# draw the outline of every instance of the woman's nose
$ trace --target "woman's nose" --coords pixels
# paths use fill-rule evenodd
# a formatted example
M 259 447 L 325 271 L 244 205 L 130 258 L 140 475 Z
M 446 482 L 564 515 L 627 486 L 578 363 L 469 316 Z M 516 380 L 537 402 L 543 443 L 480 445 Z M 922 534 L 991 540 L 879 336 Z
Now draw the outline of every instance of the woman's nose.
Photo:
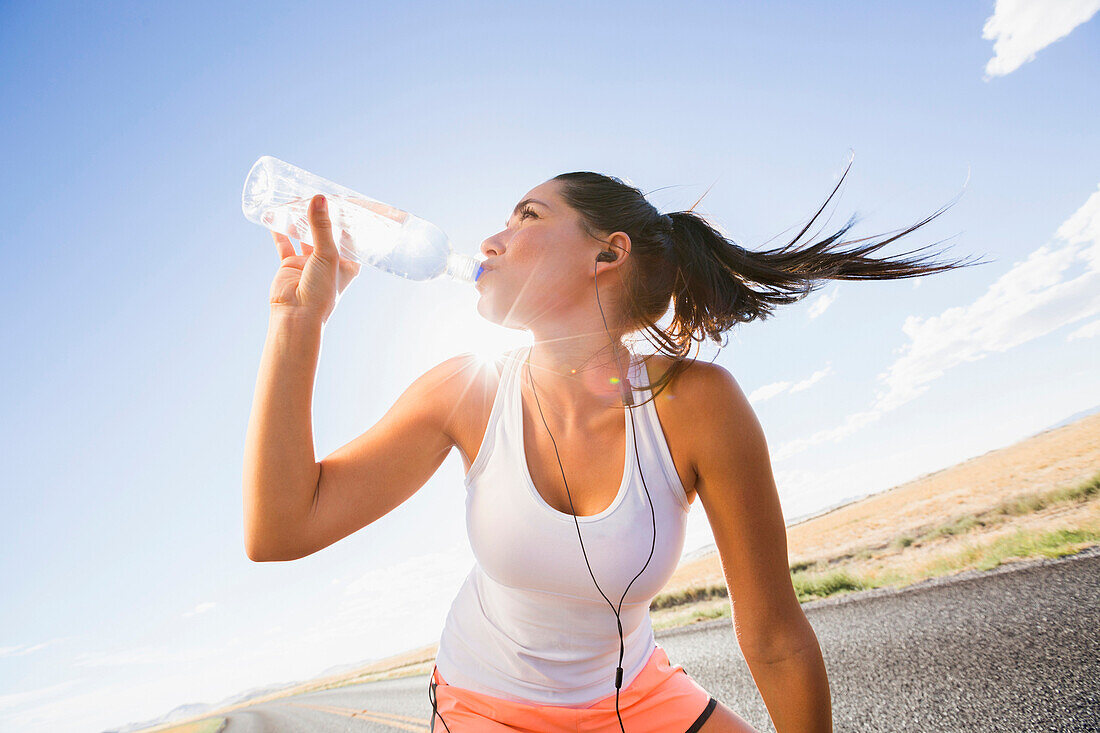
M 487 257 L 499 255 L 501 251 L 501 248 L 496 237 L 495 236 L 486 239 L 482 242 L 479 248 L 481 253 Z

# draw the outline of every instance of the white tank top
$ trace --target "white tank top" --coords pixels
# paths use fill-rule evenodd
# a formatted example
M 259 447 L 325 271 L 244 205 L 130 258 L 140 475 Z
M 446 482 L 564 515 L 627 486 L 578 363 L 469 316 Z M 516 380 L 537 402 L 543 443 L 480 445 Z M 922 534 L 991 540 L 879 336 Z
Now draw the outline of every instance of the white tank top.
M 439 643 L 436 666 L 448 684 L 508 700 L 581 708 L 614 692 L 620 645 L 615 613 L 594 584 L 592 575 L 616 609 L 630 583 L 620 614 L 624 639 L 623 689 L 639 674 L 656 645 L 648 605 L 671 577 L 681 557 L 690 506 L 661 429 L 653 402 L 623 412 L 626 429 L 625 469 L 616 499 L 598 515 L 576 517 L 592 574 L 585 562 L 573 515 L 555 510 L 540 496 L 532 481 L 524 453 L 519 371 L 531 347 L 516 350 L 506 361 L 480 449 L 466 477 L 466 521 L 475 563 L 451 605 Z M 632 355 L 628 375 L 632 385 L 649 384 L 642 361 Z M 653 507 L 653 514 L 636 464 L 635 431 L 641 468 Z M 649 399 L 650 391 L 634 388 L 636 406 Z M 646 570 L 631 583 L 650 557 L 655 516 L 656 544 Z M 571 486 L 584 486 L 584 475 L 565 476 Z

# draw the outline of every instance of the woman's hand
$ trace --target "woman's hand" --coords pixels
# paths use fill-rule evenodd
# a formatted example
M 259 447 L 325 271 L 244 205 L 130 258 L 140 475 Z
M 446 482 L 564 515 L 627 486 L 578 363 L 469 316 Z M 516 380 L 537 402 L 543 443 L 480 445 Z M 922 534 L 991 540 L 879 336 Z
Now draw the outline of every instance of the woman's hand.
M 302 242 L 303 255 L 297 255 L 288 236 L 272 231 L 281 263 L 270 288 L 270 303 L 272 310 L 305 317 L 319 318 L 322 324 L 327 322 L 342 292 L 360 271 L 360 263 L 341 257 L 333 238 L 332 227 L 323 195 L 319 194 L 310 199 L 308 213 L 314 246 Z

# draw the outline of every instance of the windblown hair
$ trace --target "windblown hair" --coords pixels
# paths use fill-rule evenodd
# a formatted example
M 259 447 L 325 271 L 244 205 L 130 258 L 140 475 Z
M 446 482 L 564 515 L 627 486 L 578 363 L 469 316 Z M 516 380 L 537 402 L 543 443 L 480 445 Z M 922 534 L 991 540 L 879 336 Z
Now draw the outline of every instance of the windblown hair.
M 828 280 L 883 280 L 916 277 L 980 263 L 958 261 L 942 263 L 928 259 L 872 258 L 867 255 L 931 221 L 950 207 L 946 206 L 896 235 L 876 242 L 870 237 L 845 242 L 840 239 L 857 221 L 855 214 L 835 234 L 798 248 L 797 244 L 835 195 L 851 166 L 851 162 L 825 203 L 791 242 L 781 247 L 760 251 L 747 250 L 721 234 L 694 210 L 660 214 L 639 189 L 617 178 L 588 171 L 558 174 L 563 199 L 579 214 L 587 234 L 602 241 L 613 232 L 625 232 L 632 242 L 627 266 L 620 268 L 624 279 L 622 321 L 610 327 L 619 338 L 639 331 L 665 355 L 674 359 L 673 365 L 651 385 L 653 399 L 689 365 L 687 357 L 693 343 L 709 339 L 725 347 L 722 334 L 737 324 L 770 317 L 775 307 L 800 301 Z M 670 302 L 675 310 L 670 325 L 664 329 L 656 323 L 667 314 Z M 842 250 L 841 246 L 871 242 Z M 902 253 L 908 255 L 933 245 Z

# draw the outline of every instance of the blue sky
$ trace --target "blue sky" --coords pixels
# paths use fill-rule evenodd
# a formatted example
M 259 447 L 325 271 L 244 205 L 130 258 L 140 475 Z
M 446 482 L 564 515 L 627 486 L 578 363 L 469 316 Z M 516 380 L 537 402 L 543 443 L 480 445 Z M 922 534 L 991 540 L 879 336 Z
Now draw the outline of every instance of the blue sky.
M 949 257 L 980 255 L 992 263 L 915 280 L 834 283 L 764 322 L 740 327 L 717 357 L 750 395 L 765 430 L 787 519 L 851 496 L 877 491 L 1025 437 L 1100 401 L 1094 370 L 1100 333 L 1100 132 L 1096 124 L 1100 47 L 1096 1 L 1039 2 L 733 4 L 592 3 L 294 3 L 74 4 L 10 2 L 0 5 L 0 144 L 3 150 L 3 320 L 0 555 L 0 729 L 86 732 L 159 716 L 181 703 L 216 701 L 252 686 L 311 677 L 330 666 L 387 655 L 436 641 L 451 600 L 472 562 L 463 521 L 462 462 L 456 450 L 418 494 L 372 526 L 298 562 L 256 564 L 243 552 L 241 480 L 243 444 L 267 322 L 267 295 L 279 261 L 269 234 L 240 213 L 241 185 L 256 157 L 271 154 L 437 223 L 461 250 L 474 254 L 526 191 L 560 172 L 594 169 L 638 185 L 662 212 L 688 208 L 714 183 L 698 210 L 749 249 L 788 240 L 824 200 L 855 153 L 828 230 L 859 214 L 852 238 L 902 229 L 963 194 L 948 213 L 887 249 L 887 255 L 946 239 Z M 366 267 L 342 298 L 325 331 L 312 409 L 318 460 L 371 427 L 416 376 L 454 353 L 499 351 L 528 341 L 477 316 L 475 290 L 455 282 L 412 283 Z M 698 501 L 690 517 L 687 552 L 712 541 Z

